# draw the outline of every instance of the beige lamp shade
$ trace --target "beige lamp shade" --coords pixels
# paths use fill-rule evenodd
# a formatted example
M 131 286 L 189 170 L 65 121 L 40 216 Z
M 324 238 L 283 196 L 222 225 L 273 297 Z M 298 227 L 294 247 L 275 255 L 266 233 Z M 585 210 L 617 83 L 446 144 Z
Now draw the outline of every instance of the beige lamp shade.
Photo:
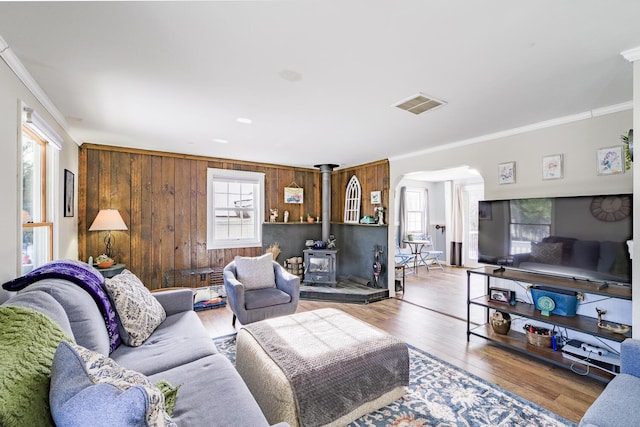
M 128 229 L 118 210 L 116 209 L 104 209 L 100 210 L 89 229 L 89 231 L 122 230 L 128 230 Z
M 105 247 L 105 253 L 109 258 L 113 258 L 113 247 L 115 239 L 110 232 L 114 230 L 126 230 L 128 229 L 119 212 L 117 209 L 105 209 L 100 210 L 89 229 L 89 231 L 108 231 L 104 239 Z

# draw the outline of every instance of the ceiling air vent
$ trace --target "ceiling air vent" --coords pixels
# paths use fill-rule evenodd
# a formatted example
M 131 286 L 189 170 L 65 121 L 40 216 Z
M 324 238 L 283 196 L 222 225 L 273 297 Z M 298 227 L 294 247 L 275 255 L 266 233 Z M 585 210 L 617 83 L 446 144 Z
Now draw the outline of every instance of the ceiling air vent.
M 418 93 L 410 98 L 403 100 L 393 106 L 412 113 L 417 115 L 437 108 L 446 104 L 446 102 L 432 98 L 426 96 L 426 95 Z

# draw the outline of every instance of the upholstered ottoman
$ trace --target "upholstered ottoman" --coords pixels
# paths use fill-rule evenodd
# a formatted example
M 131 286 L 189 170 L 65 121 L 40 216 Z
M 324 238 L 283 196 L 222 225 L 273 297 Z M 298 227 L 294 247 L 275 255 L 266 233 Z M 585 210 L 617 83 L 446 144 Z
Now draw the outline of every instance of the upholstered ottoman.
M 402 397 L 409 382 L 409 361 L 407 345 L 394 337 L 338 310 L 332 309 L 322 309 L 257 322 L 243 327 L 237 334 L 236 368 L 246 383 L 270 423 L 285 421 L 292 426 L 343 426 L 365 414 L 380 408 Z

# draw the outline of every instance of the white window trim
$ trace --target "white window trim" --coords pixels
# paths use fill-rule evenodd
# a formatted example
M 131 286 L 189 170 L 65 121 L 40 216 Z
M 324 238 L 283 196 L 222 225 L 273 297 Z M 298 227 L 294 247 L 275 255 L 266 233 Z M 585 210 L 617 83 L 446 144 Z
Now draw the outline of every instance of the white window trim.
M 251 172 L 225 169 L 207 168 L 207 249 L 224 249 L 229 248 L 262 247 L 262 225 L 264 221 L 265 192 L 264 189 L 265 173 Z M 214 178 L 219 178 L 243 180 L 256 182 L 258 186 L 258 205 L 256 209 L 256 229 L 255 238 L 251 239 L 215 240 L 215 209 L 213 208 L 214 198 L 214 189 L 213 182 Z

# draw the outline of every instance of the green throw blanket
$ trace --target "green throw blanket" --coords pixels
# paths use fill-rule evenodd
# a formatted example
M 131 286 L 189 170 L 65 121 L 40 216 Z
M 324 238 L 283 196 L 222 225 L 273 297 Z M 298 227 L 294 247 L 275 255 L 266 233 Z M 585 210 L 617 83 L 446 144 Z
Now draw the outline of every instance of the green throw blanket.
M 47 316 L 34 310 L 21 307 L 3 306 L 0 309 L 0 425 L 7 427 L 19 426 L 54 425 L 49 408 L 49 390 L 52 361 L 57 348 L 61 341 L 73 342 L 54 321 Z

